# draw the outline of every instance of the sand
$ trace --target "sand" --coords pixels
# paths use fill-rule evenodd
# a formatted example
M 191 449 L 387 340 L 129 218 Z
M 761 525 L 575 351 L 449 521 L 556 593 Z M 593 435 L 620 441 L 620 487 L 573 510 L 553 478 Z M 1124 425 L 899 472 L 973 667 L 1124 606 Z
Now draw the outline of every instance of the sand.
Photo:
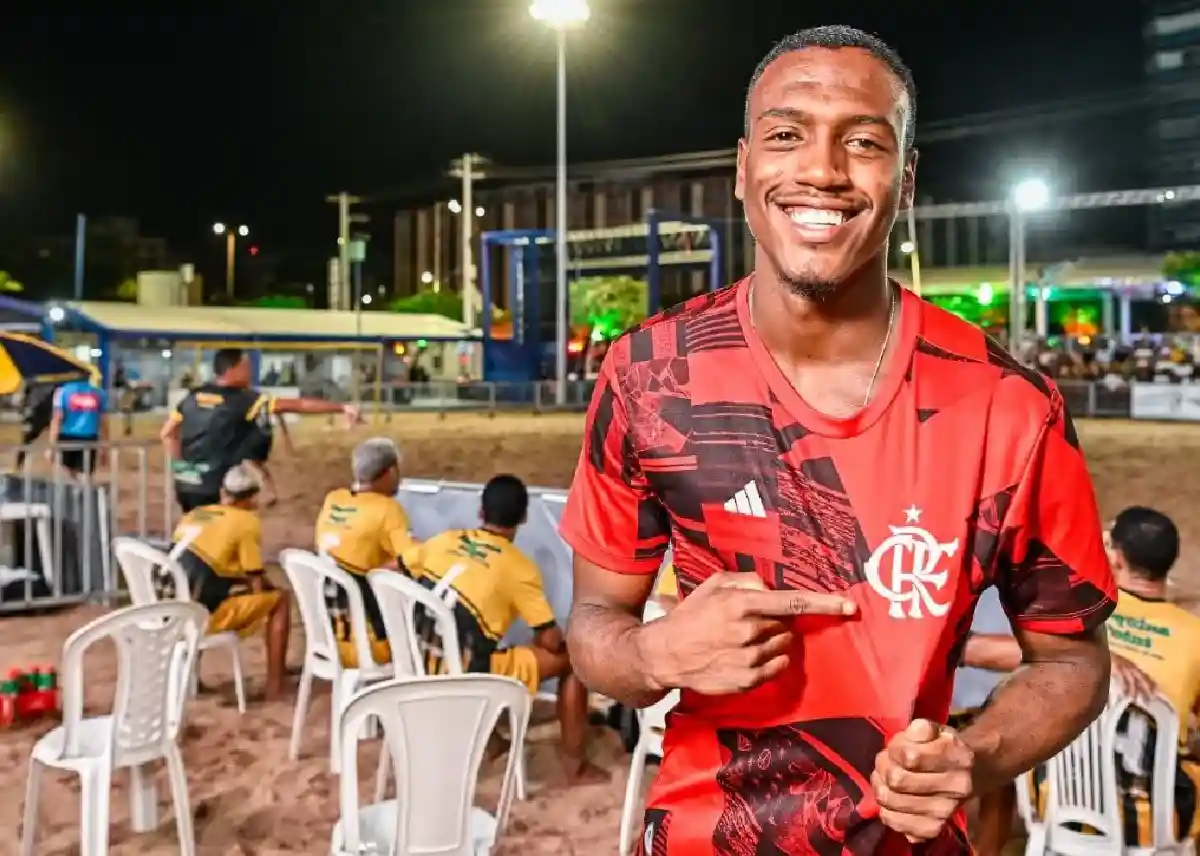
M 327 852 L 330 831 L 337 815 L 335 781 L 328 771 L 328 702 L 319 694 L 311 710 L 300 761 L 286 759 L 292 702 L 262 703 L 263 647 L 255 640 L 243 646 L 252 704 L 244 716 L 233 705 L 227 666 L 218 652 L 202 663 L 202 680 L 213 687 L 192 703 L 183 743 L 201 856 Z M 295 454 L 280 453 L 273 467 L 280 486 L 280 503 L 264 515 L 264 545 L 268 553 L 310 543 L 312 522 L 326 491 L 347 481 L 347 451 L 358 439 L 378 433 L 394 437 L 404 445 L 406 475 L 478 482 L 497 472 L 513 472 L 535 486 L 567 486 L 579 451 L 582 421 L 579 415 L 503 415 L 492 418 L 472 414 L 446 417 L 419 415 L 349 431 L 319 419 L 294 431 Z M 1105 421 L 1079 425 L 1104 516 L 1132 503 L 1152 504 L 1172 515 L 1181 528 L 1186 551 L 1176 575 L 1180 598 L 1192 601 L 1200 588 L 1200 551 L 1188 548 L 1200 541 L 1200 486 L 1186 487 L 1187 462 L 1200 453 L 1200 427 Z M 532 729 L 530 756 L 531 797 L 515 806 L 501 853 L 608 856 L 614 852 L 628 762 L 612 732 L 596 731 L 595 759 L 613 771 L 612 783 L 570 790 L 559 787 L 555 762 L 556 725 L 549 723 Z M 72 631 L 103 612 L 97 606 L 32 617 L 0 617 L 0 668 L 57 661 L 63 641 Z M 0 830 L 0 856 L 15 853 L 29 749 L 49 723 L 34 723 L 0 736 Z M 177 847 L 166 782 L 159 774 L 160 827 L 152 834 L 131 832 L 124 777 L 114 785 L 111 842 L 113 856 L 174 854 Z M 78 788 L 70 777 L 44 779 L 39 854 L 78 853 Z M 112 690 L 115 664 L 103 651 L 88 668 L 88 704 L 101 707 Z M 161 460 L 151 454 L 150 529 L 162 528 Z M 480 792 L 484 806 L 496 798 L 499 765 L 489 764 Z M 378 745 L 363 744 L 364 796 Z M 299 634 L 294 634 L 291 663 L 300 663 Z M 135 525 L 136 514 L 128 514 L 124 525 Z M 156 426 L 140 425 L 139 433 L 147 434 Z M 122 492 L 131 503 L 132 483 Z

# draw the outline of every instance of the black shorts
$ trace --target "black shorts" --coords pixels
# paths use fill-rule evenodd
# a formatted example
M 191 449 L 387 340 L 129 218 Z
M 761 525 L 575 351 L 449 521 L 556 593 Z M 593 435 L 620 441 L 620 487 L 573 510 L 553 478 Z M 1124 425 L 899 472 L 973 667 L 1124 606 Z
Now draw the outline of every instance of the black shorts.
M 97 454 L 95 449 L 60 449 L 58 454 L 60 462 L 63 468 L 76 472 L 94 473 L 96 466 L 96 460 Z M 85 442 L 90 443 L 96 442 L 95 438 L 64 438 L 59 439 L 65 443 L 76 442 L 81 443 Z

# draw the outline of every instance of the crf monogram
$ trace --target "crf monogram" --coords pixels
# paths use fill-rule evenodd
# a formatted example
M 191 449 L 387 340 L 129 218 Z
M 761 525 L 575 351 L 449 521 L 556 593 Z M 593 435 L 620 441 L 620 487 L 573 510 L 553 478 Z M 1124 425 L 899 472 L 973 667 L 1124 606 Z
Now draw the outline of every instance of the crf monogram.
M 913 526 L 891 527 L 890 535 L 875 549 L 865 567 L 866 580 L 874 590 L 890 602 L 889 615 L 894 618 L 923 618 L 922 606 L 934 617 L 946 616 L 951 604 L 938 601 L 933 594 L 945 588 L 949 571 L 937 569 L 943 558 L 953 557 L 958 549 L 958 539 L 941 544 L 925 529 Z

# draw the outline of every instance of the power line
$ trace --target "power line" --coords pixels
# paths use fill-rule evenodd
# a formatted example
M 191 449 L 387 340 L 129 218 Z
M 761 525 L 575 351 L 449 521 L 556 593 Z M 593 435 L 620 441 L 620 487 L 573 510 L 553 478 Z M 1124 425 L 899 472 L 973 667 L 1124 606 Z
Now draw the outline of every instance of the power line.
M 1007 134 L 1053 125 L 1058 125 L 1191 101 L 1200 100 L 1200 83 L 1182 83 L 1167 86 L 1127 88 L 1089 96 L 1039 103 L 1034 105 L 968 114 L 956 118 L 923 123 L 918 128 L 916 141 L 919 147 L 988 135 Z M 629 159 L 617 159 L 571 165 L 571 173 L 574 180 L 633 180 L 671 173 L 712 171 L 735 168 L 737 149 L 730 148 Z M 553 168 L 544 166 L 522 167 L 493 166 L 489 171 L 487 182 L 508 185 L 542 183 L 553 179 Z M 448 180 L 427 179 L 373 195 L 371 201 L 381 202 L 420 198 L 448 186 Z

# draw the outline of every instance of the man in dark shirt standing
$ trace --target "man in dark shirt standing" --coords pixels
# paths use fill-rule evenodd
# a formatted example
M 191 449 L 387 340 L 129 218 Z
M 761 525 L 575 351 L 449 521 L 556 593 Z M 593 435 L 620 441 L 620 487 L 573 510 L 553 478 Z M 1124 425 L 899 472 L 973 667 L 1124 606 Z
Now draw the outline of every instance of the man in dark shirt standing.
M 251 387 L 251 369 L 249 357 L 239 347 L 217 350 L 213 364 L 215 380 L 195 387 L 170 414 L 160 433 L 165 448 L 173 460 L 173 475 L 177 500 L 185 513 L 202 506 L 219 503 L 222 478 L 231 468 L 246 460 L 262 463 L 263 449 L 269 448 L 270 418 L 273 414 L 321 414 L 344 413 L 351 424 L 358 422 L 358 409 L 353 405 L 308 398 L 282 399 L 273 398 Z

